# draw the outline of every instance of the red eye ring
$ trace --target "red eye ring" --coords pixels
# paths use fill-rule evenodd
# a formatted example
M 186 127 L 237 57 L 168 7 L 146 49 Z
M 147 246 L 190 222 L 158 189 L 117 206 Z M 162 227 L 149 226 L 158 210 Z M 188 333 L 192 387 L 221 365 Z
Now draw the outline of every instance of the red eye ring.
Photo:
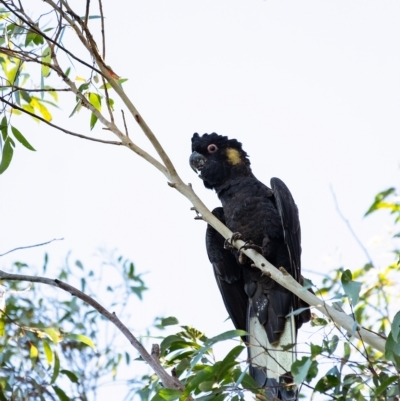
M 213 153 L 217 151 L 218 149 L 218 148 L 215 144 L 211 144 L 209 145 L 208 145 L 207 149 L 209 153 Z

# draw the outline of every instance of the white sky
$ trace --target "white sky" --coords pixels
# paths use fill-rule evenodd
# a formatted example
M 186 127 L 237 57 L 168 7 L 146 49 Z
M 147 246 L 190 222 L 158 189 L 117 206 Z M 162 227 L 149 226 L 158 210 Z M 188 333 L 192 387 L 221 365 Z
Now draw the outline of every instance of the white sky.
M 123 85 L 125 90 L 166 149 L 184 180 L 193 184 L 196 191 L 210 208 L 220 205 L 216 195 L 205 188 L 188 165 L 192 132 L 215 132 L 239 139 L 249 154 L 255 175 L 266 184 L 274 175 L 285 181 L 299 206 L 303 238 L 303 269 L 324 272 L 341 265 L 355 269 L 367 260 L 336 212 L 330 189 L 332 185 L 344 214 L 378 263 L 390 260 L 387 241 L 391 220 L 383 212 L 364 220 L 363 216 L 377 192 L 399 183 L 400 110 L 400 3 L 396 1 L 251 1 L 227 0 L 213 1 L 163 0 L 119 2 L 103 0 L 106 15 L 107 63 L 121 76 L 130 79 Z M 212 336 L 231 328 L 225 311 L 205 252 L 204 239 L 205 223 L 194 221 L 189 202 L 168 186 L 162 174 L 125 149 L 75 139 L 28 120 L 14 119 L 14 123 L 38 151 L 34 153 L 19 147 L 9 170 L 0 177 L 2 221 L 0 239 L 0 254 L 15 247 L 63 237 L 65 241 L 32 251 L 25 251 L 2 258 L 1 267 L 6 269 L 14 259 L 34 261 L 40 266 L 44 252 L 48 251 L 56 269 L 69 249 L 82 261 L 89 260 L 99 247 L 115 248 L 134 261 L 139 271 L 148 272 L 144 279 L 150 288 L 143 302 L 134 305 L 135 322 L 130 322 L 141 334 L 156 316 L 176 315 L 182 324 L 192 325 Z M 67 122 L 69 129 L 89 136 L 89 114 L 84 111 Z M 128 117 L 130 136 L 149 150 L 148 144 L 132 118 Z M 60 114 L 70 115 L 73 105 L 67 101 Z M 92 134 L 106 136 L 98 123 Z

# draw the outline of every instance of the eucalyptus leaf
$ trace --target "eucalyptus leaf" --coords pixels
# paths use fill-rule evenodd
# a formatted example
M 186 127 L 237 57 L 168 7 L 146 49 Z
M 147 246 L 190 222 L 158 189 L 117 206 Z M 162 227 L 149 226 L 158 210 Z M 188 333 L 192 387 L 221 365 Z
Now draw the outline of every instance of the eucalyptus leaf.
M 11 130 L 14 136 L 23 146 L 32 151 L 36 151 L 35 150 L 33 147 L 26 139 L 16 127 L 12 126 L 11 125 Z

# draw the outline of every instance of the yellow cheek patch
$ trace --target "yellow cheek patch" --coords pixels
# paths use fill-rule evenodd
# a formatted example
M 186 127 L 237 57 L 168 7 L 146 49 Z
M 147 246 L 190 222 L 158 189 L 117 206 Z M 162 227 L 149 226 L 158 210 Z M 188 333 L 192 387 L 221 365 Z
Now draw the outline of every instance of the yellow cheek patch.
M 242 162 L 239 151 L 237 149 L 231 148 L 227 148 L 226 153 L 229 163 L 233 165 L 236 165 Z

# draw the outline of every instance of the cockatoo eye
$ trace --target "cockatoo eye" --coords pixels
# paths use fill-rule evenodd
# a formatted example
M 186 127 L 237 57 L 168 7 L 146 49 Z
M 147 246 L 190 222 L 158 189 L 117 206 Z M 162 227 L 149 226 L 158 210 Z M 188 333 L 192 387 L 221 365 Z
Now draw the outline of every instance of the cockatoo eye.
M 217 151 L 218 149 L 218 148 L 215 144 L 211 144 L 209 145 L 208 145 L 207 149 L 209 153 L 213 153 Z

